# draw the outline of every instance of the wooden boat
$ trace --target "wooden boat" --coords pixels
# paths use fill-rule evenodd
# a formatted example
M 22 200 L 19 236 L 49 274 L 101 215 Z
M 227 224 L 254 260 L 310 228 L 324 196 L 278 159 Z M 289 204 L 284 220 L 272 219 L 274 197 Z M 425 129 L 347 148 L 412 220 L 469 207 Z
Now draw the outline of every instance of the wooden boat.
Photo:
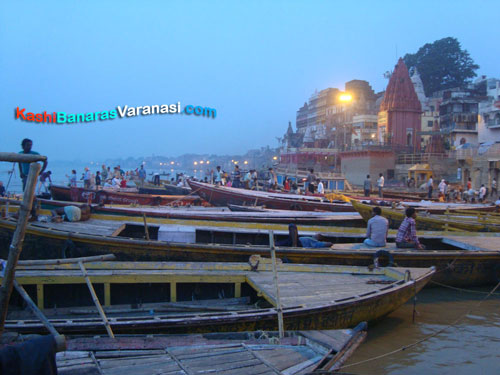
M 32 223 L 28 226 L 21 258 L 28 259 L 71 257 L 113 253 L 121 260 L 166 260 L 189 261 L 247 261 L 252 254 L 269 255 L 269 234 L 267 230 L 257 230 L 215 227 L 195 228 L 191 227 L 148 224 L 149 241 L 145 239 L 144 225 L 139 223 L 92 219 L 86 222 L 40 223 Z M 444 237 L 440 234 L 420 238 L 429 250 L 397 249 L 392 241 L 385 249 L 363 247 L 361 243 L 365 237 L 359 235 L 322 233 L 322 240 L 334 242 L 334 248 L 313 249 L 284 247 L 277 247 L 277 255 L 286 262 L 292 263 L 353 265 L 364 266 L 372 265 L 378 250 L 387 250 L 391 255 L 395 264 L 405 267 L 426 267 L 435 266 L 437 270 L 434 280 L 447 285 L 460 286 L 486 285 L 496 283 L 500 269 L 500 237 Z M 9 242 L 15 227 L 15 220 L 0 220 L 0 256 L 5 258 Z M 280 241 L 288 236 L 287 229 L 274 232 L 276 241 Z M 311 236 L 313 233 L 301 231 L 301 235 Z M 394 240 L 395 235 L 391 234 L 390 241 Z
M 174 205 L 178 206 L 191 205 L 198 205 L 202 204 L 201 200 L 197 197 L 189 196 L 175 196 L 151 195 L 135 193 L 126 193 L 117 191 L 110 189 L 96 190 L 77 187 L 71 187 L 51 185 L 50 189 L 53 200 L 80 202 L 88 202 L 89 200 L 93 203 L 100 204 L 141 205 L 150 205 L 154 206 L 163 205 Z
M 354 211 L 350 204 L 343 202 L 336 203 L 324 202 L 322 198 L 312 196 L 277 193 L 273 193 L 234 188 L 214 185 L 188 180 L 188 182 L 194 192 L 208 202 L 216 206 L 227 206 L 228 204 L 254 206 L 265 206 L 266 208 L 286 210 L 313 211 L 353 212 Z
M 284 337 L 280 339 L 277 332 L 270 331 L 192 334 L 188 335 L 120 336 L 113 339 L 102 337 L 91 337 L 71 338 L 67 340 L 68 351 L 55 355 L 59 375 L 80 375 L 113 373 L 143 375 L 202 373 L 216 374 L 255 375 L 265 373 L 288 375 L 301 374 L 322 374 L 339 369 L 366 337 L 366 323 L 361 323 L 353 329 L 312 331 L 285 331 Z
M 187 333 L 277 330 L 278 293 L 273 280 L 273 265 L 261 258 L 253 263 L 165 262 L 161 263 L 119 262 L 94 262 L 85 264 L 87 274 L 100 298 L 104 302 L 105 314 L 114 333 L 136 332 L 145 333 L 150 332 Z M 434 268 L 379 268 L 315 265 L 285 264 L 277 263 L 280 307 L 281 305 L 285 330 L 341 329 L 354 326 L 361 322 L 379 319 L 395 310 L 419 292 L 435 273 Z M 91 316 L 75 316 L 73 309 L 93 303 L 79 264 L 23 265 L 16 270 L 16 281 L 28 290 L 36 291 L 35 301 L 59 333 L 91 333 L 106 332 L 96 308 Z M 39 332 L 45 328 L 38 320 L 16 316 L 16 312 L 11 306 L 5 329 L 23 333 Z M 250 298 L 250 304 L 232 309 L 223 308 L 224 298 Z M 222 306 L 206 305 L 203 300 L 216 298 Z M 139 301 L 146 304 L 144 309 L 133 310 Z M 165 311 L 162 307 L 175 307 L 177 311 Z M 147 303 L 161 305 L 152 308 Z M 184 311 L 177 310 L 184 305 Z M 122 309 L 128 306 L 129 312 Z M 114 314 L 115 304 L 118 309 Z
M 190 188 L 186 187 L 182 187 L 170 184 L 163 184 L 160 186 L 152 184 L 153 183 L 145 182 L 142 186 L 139 181 L 136 180 L 134 181 L 137 186 L 138 192 L 141 194 L 166 195 L 178 195 L 180 196 L 189 195 L 193 192 Z
M 105 219 L 124 220 L 138 220 L 143 221 L 143 215 L 147 215 L 148 221 L 152 220 L 156 223 L 171 224 L 181 224 L 201 226 L 218 224 L 228 226 L 235 226 L 237 222 L 245 226 L 253 226 L 257 225 L 269 227 L 268 229 L 274 229 L 268 225 L 277 224 L 287 224 L 294 223 L 298 225 L 312 225 L 317 227 L 316 231 L 329 226 L 334 227 L 338 226 L 347 227 L 365 227 L 364 221 L 358 213 L 354 212 L 350 213 L 317 211 L 313 212 L 305 211 L 276 210 L 246 211 L 232 212 L 229 208 L 193 206 L 189 207 L 149 206 L 134 207 L 130 206 L 113 206 L 93 204 L 91 208 L 93 217 Z M 51 210 L 68 205 L 68 202 L 43 199 L 36 199 L 42 210 Z M 12 213 L 20 204 L 19 200 L 0 198 L 0 203 L 9 203 L 9 209 Z M 49 215 L 51 213 L 42 211 L 41 214 Z M 75 206 L 81 203 L 74 203 Z
M 457 230 L 477 232 L 500 232 L 500 222 L 483 219 L 478 220 L 466 215 L 461 216 L 458 213 L 453 215 L 418 215 L 416 220 L 417 224 L 417 229 L 424 230 L 434 230 L 438 231 L 447 230 Z M 382 215 L 388 219 L 390 227 L 398 229 L 404 219 L 405 215 L 404 211 L 384 207 L 380 207 L 382 211 Z M 367 205 L 353 200 L 351 202 L 353 206 L 363 218 L 367 222 L 372 216 L 372 212 L 373 206 Z

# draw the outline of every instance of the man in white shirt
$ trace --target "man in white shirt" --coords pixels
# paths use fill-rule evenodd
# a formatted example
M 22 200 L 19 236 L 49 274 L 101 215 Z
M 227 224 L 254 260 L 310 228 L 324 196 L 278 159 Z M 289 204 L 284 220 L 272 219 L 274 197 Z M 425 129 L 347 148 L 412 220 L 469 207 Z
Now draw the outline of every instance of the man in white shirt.
M 485 184 L 482 184 L 479 190 L 479 201 L 482 202 L 484 201 L 486 193 L 486 189 L 484 185 Z
M 318 179 L 316 180 L 317 186 L 317 190 L 319 194 L 324 194 L 324 186 L 320 179 Z
M 377 184 L 379 192 L 379 197 L 382 198 L 383 198 L 383 189 L 385 181 L 382 173 L 379 174 L 379 179 L 377 180 Z

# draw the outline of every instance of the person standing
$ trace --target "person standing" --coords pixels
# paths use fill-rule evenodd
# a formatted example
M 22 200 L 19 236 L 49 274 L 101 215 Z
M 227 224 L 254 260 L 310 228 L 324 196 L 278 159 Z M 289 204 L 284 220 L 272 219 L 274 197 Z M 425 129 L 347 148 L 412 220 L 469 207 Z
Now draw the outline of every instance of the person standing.
M 23 163 L 19 162 L 19 168 L 20 176 L 22 180 L 23 192 L 24 192 L 29 171 L 30 167 L 30 163 Z M 22 140 L 21 146 L 23 150 L 18 153 L 21 154 L 28 154 L 39 155 L 39 153 L 32 150 L 33 140 L 26 138 Z M 40 175 L 44 172 L 47 166 L 47 160 L 43 160 L 43 165 L 40 171 Z
M 106 181 L 108 178 L 108 170 L 104 164 L 102 166 L 101 173 L 100 173 L 102 181 Z
M 364 191 L 364 195 L 365 197 L 369 197 L 371 192 L 372 187 L 371 178 L 370 180 L 370 175 L 367 175 L 363 185 Z
M 386 241 L 388 232 L 388 220 L 380 215 L 382 212 L 380 207 L 374 207 L 372 211 L 372 218 L 368 220 L 366 238 L 363 243 L 368 246 L 373 247 L 383 247 L 386 245 Z
M 428 182 L 427 180 L 428 195 L 428 199 L 430 199 L 432 198 L 433 188 L 433 181 L 432 174 L 429 178 Z
M 321 180 L 319 179 L 317 179 L 316 182 L 317 186 L 317 190 L 318 194 L 324 194 L 324 186 Z
M 240 188 L 241 186 L 241 172 L 238 165 L 236 163 L 234 169 L 233 174 L 233 178 L 232 187 L 236 188 Z
M 484 185 L 485 184 L 482 184 L 479 190 L 479 202 L 483 203 L 486 196 L 486 189 Z
M 218 166 L 216 168 L 216 172 L 215 170 L 214 175 L 215 184 L 218 186 L 222 185 L 222 175 L 221 168 L 222 167 Z
M 85 167 L 84 171 L 85 171 L 81 179 L 82 179 L 84 184 L 84 188 L 89 189 L 91 184 L 91 175 L 88 167 Z
M 397 248 L 411 248 L 424 249 L 425 247 L 420 243 L 418 238 L 416 234 L 416 220 L 417 214 L 415 208 L 409 207 L 405 211 L 406 216 L 399 228 L 397 233 L 396 240 L 396 244 Z
M 446 181 L 443 179 L 442 179 L 438 186 L 439 191 L 442 196 L 446 196 L 446 186 L 447 188 Z
M 253 170 L 252 175 L 253 186 L 252 187 L 253 190 L 259 190 L 258 181 L 258 174 L 256 170 Z
M 469 177 L 467 182 L 466 189 L 468 191 L 472 189 L 472 182 L 470 177 Z
M 498 197 L 496 196 L 498 195 L 497 188 L 497 182 L 495 178 L 493 178 L 491 184 L 491 191 L 490 196 Z
M 270 177 L 268 183 L 269 181 L 269 189 L 274 190 L 276 189 L 277 185 L 277 176 L 273 169 L 274 168 L 269 168 L 269 175 Z
M 95 180 L 96 191 L 97 190 L 99 190 L 101 185 L 101 175 L 100 171 L 96 171 Z
M 316 177 L 314 174 L 314 169 L 311 168 L 309 171 L 307 178 L 308 186 L 308 191 L 312 194 L 314 194 L 315 190 L 315 186 L 314 184 L 316 181 Z
M 249 170 L 244 176 L 243 180 L 244 186 L 245 189 L 249 189 L 251 188 L 250 183 L 251 185 L 251 178 L 252 170 Z
M 382 173 L 379 174 L 379 179 L 377 181 L 377 185 L 379 193 L 379 197 L 382 198 L 383 198 L 383 190 L 385 182 L 385 181 L 384 177 Z
M 140 181 L 140 186 L 143 188 L 146 177 L 146 170 L 145 170 L 143 165 L 142 164 L 138 172 L 138 176 Z
M 0 181 L 0 197 L 4 197 L 6 195 L 6 191 L 2 181 Z

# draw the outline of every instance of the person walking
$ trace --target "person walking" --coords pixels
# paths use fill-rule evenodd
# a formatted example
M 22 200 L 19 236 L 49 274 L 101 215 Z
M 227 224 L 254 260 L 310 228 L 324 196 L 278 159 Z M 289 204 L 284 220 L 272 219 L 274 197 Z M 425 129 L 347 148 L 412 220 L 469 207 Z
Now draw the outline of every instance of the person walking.
M 85 171 L 81 179 L 82 181 L 83 179 L 84 187 L 84 188 L 89 189 L 91 184 L 91 176 L 90 171 L 88 167 L 85 167 Z
M 365 180 L 364 183 L 364 187 L 363 185 L 364 191 L 364 195 L 365 197 L 369 197 L 371 193 L 372 185 L 370 177 L 370 175 L 367 175 Z
M 382 173 L 379 174 L 379 179 L 377 181 L 377 185 L 379 193 L 379 197 L 382 198 L 383 198 L 383 190 L 385 182 L 385 181 L 384 177 Z

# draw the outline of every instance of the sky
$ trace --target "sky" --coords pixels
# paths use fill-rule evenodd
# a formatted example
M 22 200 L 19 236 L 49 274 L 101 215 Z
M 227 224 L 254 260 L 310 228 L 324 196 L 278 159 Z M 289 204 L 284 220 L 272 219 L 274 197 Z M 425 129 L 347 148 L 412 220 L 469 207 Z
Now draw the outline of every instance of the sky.
M 480 67 L 477 74 L 500 78 L 498 18 L 500 1 L 423 0 L 419 1 L 203 1 L 4 1 L 0 6 L 0 151 L 20 151 L 20 141 L 27 137 L 34 141 L 33 149 L 53 160 L 98 160 L 156 155 L 176 156 L 186 153 L 244 154 L 247 150 L 265 146 L 278 147 L 277 138 L 285 133 L 289 120 L 295 126 L 296 112 L 314 91 L 332 87 L 343 89 L 345 82 L 354 79 L 367 80 L 376 92 L 384 90 L 387 82 L 382 73 L 393 69 L 399 57 L 415 52 L 423 45 L 448 36 L 456 37 Z M 216 119 L 181 114 L 140 116 L 92 122 L 58 125 L 15 120 L 15 108 L 26 108 L 26 112 L 49 112 L 84 113 L 114 110 L 118 106 L 139 106 L 178 103 L 217 109 Z

